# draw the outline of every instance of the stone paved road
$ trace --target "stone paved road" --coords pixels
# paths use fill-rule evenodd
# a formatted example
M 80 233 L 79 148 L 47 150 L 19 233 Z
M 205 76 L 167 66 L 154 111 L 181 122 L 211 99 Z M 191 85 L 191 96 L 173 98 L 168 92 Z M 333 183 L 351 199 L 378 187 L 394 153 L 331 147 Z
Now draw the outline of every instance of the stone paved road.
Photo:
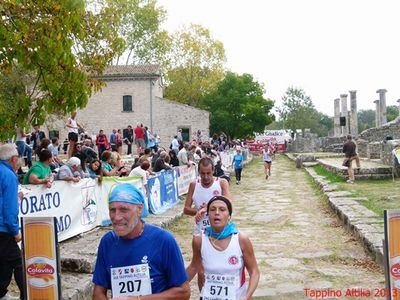
M 384 299 L 385 298 L 363 296 L 355 297 L 345 296 L 347 289 L 362 288 L 367 292 L 374 294 L 375 290 L 384 288 L 384 276 L 380 268 L 365 254 L 362 246 L 351 233 L 344 229 L 328 207 L 304 170 L 296 169 L 294 163 L 282 155 L 277 157 L 272 166 L 272 176 L 266 181 L 264 177 L 262 163 L 260 157 L 255 157 L 253 162 L 246 167 L 243 172 L 242 184 L 238 186 L 232 183 L 231 190 L 235 200 L 233 220 L 238 224 L 240 230 L 248 234 L 252 241 L 261 271 L 260 282 L 254 298 L 261 299 L 316 299 L 310 292 L 330 291 L 343 296 L 339 299 Z M 186 262 L 190 261 L 191 251 L 192 218 L 184 217 L 169 228 L 175 235 L 182 249 Z M 192 282 L 192 299 L 198 299 L 194 281 Z M 308 297 L 305 292 L 305 288 L 310 288 Z M 324 299 L 338 299 L 334 297 L 328 297 Z

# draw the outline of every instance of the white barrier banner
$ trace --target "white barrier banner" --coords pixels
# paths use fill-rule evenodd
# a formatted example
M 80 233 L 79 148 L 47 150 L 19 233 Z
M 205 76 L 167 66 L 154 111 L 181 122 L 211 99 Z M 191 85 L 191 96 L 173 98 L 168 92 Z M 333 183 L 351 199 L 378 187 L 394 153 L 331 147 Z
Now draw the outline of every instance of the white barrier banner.
M 141 179 L 135 177 L 131 177 L 122 179 L 109 177 L 110 179 L 103 178 L 103 182 L 100 186 L 95 179 L 83 179 L 76 183 L 61 181 L 54 181 L 51 188 L 46 188 L 42 185 L 26 185 L 21 188 L 24 195 L 20 205 L 19 217 L 55 217 L 57 224 L 59 242 L 92 229 L 99 225 L 103 225 L 109 223 L 108 204 L 107 202 L 108 196 L 113 186 L 122 182 L 129 182 L 142 189 Z
M 191 182 L 196 180 L 196 168 L 193 164 L 190 168 L 186 166 L 180 166 L 177 168 L 178 174 L 178 195 L 180 196 L 187 193 L 190 183 Z

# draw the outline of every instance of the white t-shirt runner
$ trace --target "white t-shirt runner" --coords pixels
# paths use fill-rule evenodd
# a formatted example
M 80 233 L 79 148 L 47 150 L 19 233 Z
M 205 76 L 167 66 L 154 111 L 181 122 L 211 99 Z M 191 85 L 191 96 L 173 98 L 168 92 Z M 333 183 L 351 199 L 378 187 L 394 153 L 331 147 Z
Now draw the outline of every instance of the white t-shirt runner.
M 194 205 L 197 210 L 199 209 L 202 204 L 207 204 L 212 197 L 222 195 L 222 189 L 220 183 L 221 179 L 217 177 L 214 177 L 214 182 L 210 187 L 206 188 L 202 186 L 201 179 L 197 179 L 193 195 L 192 197 Z M 205 214 L 203 218 L 195 225 L 194 234 L 200 234 L 205 227 L 210 225 L 207 214 Z

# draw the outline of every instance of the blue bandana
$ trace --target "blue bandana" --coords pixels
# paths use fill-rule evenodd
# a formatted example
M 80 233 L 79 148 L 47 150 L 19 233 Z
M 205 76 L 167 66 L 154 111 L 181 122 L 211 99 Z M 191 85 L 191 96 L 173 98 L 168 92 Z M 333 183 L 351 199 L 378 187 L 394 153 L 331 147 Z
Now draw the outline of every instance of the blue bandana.
M 238 233 L 238 231 L 235 223 L 231 222 L 229 222 L 224 228 L 222 232 L 220 233 L 214 232 L 210 226 L 205 227 L 205 233 L 207 236 L 211 236 L 215 238 L 216 239 L 223 239 L 229 237 L 230 235 Z
M 123 202 L 133 204 L 142 204 L 143 206 L 141 218 L 146 217 L 148 214 L 148 210 L 146 201 L 142 193 L 138 188 L 133 185 L 129 183 L 124 183 L 116 186 L 111 192 L 109 196 L 109 203 L 116 202 Z

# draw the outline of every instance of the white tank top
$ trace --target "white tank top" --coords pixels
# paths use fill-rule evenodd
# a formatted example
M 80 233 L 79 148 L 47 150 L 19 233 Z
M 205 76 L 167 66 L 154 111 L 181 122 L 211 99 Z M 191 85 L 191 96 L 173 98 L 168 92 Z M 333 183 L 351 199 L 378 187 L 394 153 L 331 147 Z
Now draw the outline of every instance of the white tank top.
M 77 124 L 77 123 L 74 119 L 70 118 L 68 120 L 69 125 L 74 127 L 75 128 L 68 127 L 68 133 L 72 132 L 74 133 L 78 133 Z
M 202 264 L 204 268 L 205 278 L 207 283 L 207 277 L 208 276 L 212 278 L 232 277 L 233 275 L 236 279 L 236 284 L 235 289 L 236 299 L 240 299 L 240 297 L 244 296 L 246 292 L 245 277 L 243 254 L 240 247 L 239 238 L 240 233 L 232 235 L 229 245 L 225 250 L 221 251 L 214 248 L 207 236 L 203 232 L 202 236 L 201 249 Z M 201 295 L 206 294 L 207 284 L 206 283 L 201 292 Z
M 272 160 L 271 156 L 269 152 L 270 151 L 265 151 L 265 149 L 263 149 L 263 160 L 267 162 L 271 162 Z
M 23 137 L 19 128 L 17 128 L 17 132 L 16 141 L 25 141 L 26 139 L 27 138 Z
M 201 183 L 201 179 L 197 179 L 193 195 L 192 197 L 195 208 L 198 209 L 203 204 L 207 204 L 212 197 L 222 195 L 222 189 L 220 183 L 220 178 L 216 177 L 212 185 L 207 188 L 203 187 Z M 194 234 L 200 234 L 205 227 L 210 225 L 207 214 L 206 213 L 201 221 L 195 224 Z

